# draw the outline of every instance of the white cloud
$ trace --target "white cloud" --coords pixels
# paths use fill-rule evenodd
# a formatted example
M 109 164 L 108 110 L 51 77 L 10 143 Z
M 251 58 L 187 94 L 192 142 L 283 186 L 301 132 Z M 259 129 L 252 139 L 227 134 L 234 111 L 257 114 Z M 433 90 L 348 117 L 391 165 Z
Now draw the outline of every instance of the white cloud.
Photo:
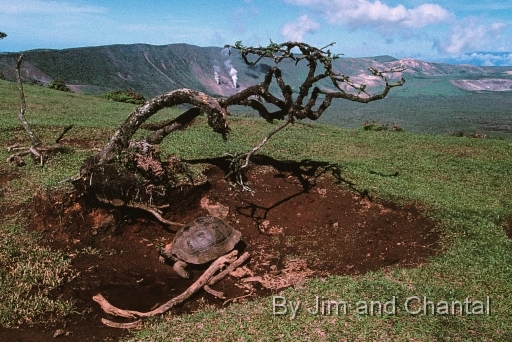
M 452 28 L 451 33 L 444 40 L 435 42 L 435 47 L 442 53 L 450 55 L 457 55 L 465 52 L 472 51 L 484 48 L 489 49 L 491 44 L 498 41 L 502 32 L 506 26 L 504 23 L 495 23 L 488 25 L 478 24 L 476 19 L 472 18 L 469 18 L 462 21 Z
M 453 56 L 448 60 L 449 63 L 464 64 L 469 64 L 483 66 L 508 66 L 512 65 L 512 52 L 473 52 L 471 53 L 466 53 L 461 55 Z
M 13 14 L 20 14 L 25 13 L 36 14 L 66 14 L 89 13 L 105 13 L 106 9 L 104 7 L 92 6 L 80 6 L 74 5 L 68 2 L 56 1 L 28 0 L 21 1 L 17 0 L 2 0 L 2 5 L 0 5 L 0 13 Z
M 356 28 L 368 26 L 380 28 L 383 33 L 388 33 L 399 28 L 420 28 L 446 21 L 453 17 L 452 13 L 437 4 L 426 3 L 413 8 L 407 8 L 402 4 L 392 7 L 380 1 L 358 0 L 285 0 L 286 2 L 301 6 L 306 6 L 319 13 L 331 24 L 346 25 Z
M 308 15 L 304 15 L 300 17 L 294 22 L 285 24 L 281 29 L 281 33 L 287 40 L 292 41 L 302 42 L 304 35 L 308 33 L 312 33 L 316 31 L 320 28 L 320 25 L 309 17 Z

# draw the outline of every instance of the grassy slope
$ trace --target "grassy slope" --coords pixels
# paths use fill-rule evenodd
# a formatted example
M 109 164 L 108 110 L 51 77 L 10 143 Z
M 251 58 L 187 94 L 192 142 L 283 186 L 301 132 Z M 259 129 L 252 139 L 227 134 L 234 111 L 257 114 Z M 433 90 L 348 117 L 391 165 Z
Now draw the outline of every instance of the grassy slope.
M 448 135 L 455 132 L 462 131 L 469 133 L 482 132 L 494 137 L 512 138 L 512 122 L 511 117 L 512 97 L 510 92 L 471 92 L 462 90 L 450 84 L 450 78 L 439 78 L 423 79 L 408 77 L 404 86 L 391 92 L 386 99 L 366 104 L 335 102 L 325 115 L 320 118 L 318 122 L 351 128 L 359 128 L 364 120 L 376 121 L 390 124 L 395 123 L 411 132 Z
M 271 297 L 219 310 L 208 308 L 195 314 L 178 317 L 169 316 L 147 322 L 144 329 L 135 333 L 135 340 L 171 340 L 174 336 L 184 340 L 218 339 L 225 340 L 271 340 L 280 337 L 290 340 L 339 340 L 345 338 L 349 340 L 506 340 L 512 338 L 512 326 L 509 309 L 512 304 L 512 244 L 503 231 L 505 220 L 512 215 L 512 143 L 508 140 L 486 140 L 390 132 L 373 132 L 343 129 L 329 126 L 296 124 L 275 136 L 261 152 L 276 158 L 299 160 L 311 159 L 340 164 L 343 169 L 343 177 L 354 184 L 359 191 L 367 191 L 378 199 L 400 202 L 417 202 L 423 205 L 427 214 L 440 222 L 439 227 L 444 236 L 444 253 L 426 265 L 413 269 L 391 269 L 355 277 L 333 277 L 311 280 L 304 287 L 285 291 L 287 299 L 299 299 L 310 307 L 316 296 L 353 303 L 360 301 L 385 301 L 396 295 L 399 306 L 396 315 L 363 315 L 311 316 L 303 309 L 294 321 L 288 316 L 273 316 Z M 55 92 L 36 87 L 26 87 L 29 120 L 38 124 L 37 131 L 48 137 L 56 136 L 63 126 L 73 122 L 80 127 L 71 131 L 67 137 L 77 139 L 92 138 L 100 147 L 115 127 L 134 107 L 84 96 Z M 233 118 L 231 124 L 233 131 L 227 144 L 202 121 L 186 130 L 178 132 L 165 141 L 164 150 L 187 159 L 214 157 L 244 151 L 272 128 L 261 120 Z M 22 177 L 5 184 L 3 188 L 14 187 L 12 194 L 1 199 L 9 205 L 28 201 L 35 188 L 52 186 L 59 180 L 74 173 L 88 152 L 77 149 L 74 153 L 56 158 L 44 168 L 30 165 L 16 170 Z M 431 300 L 484 300 L 488 295 L 492 301 L 492 316 L 422 315 L 412 316 L 403 310 L 403 301 L 410 296 L 427 296 Z M 0 142 L 3 147 L 17 139 L 27 141 L 23 132 L 5 130 L 19 127 L 14 116 L 18 108 L 15 85 L 0 81 L 0 96 L 3 100 L 0 106 Z M 14 166 L 0 163 L 0 172 L 14 171 Z M 382 177 L 377 174 L 391 174 L 398 171 L 399 177 Z M 8 153 L 0 149 L 0 157 L 5 159 Z M 0 315 L 8 317 L 5 310 L 1 308 Z M 0 293 L 8 293 L 9 289 L 2 288 Z M 23 239 L 20 229 L 15 232 Z M 10 231 L 5 224 L 2 231 Z M 20 305 L 29 305 L 20 299 Z
M 461 90 L 450 83 L 451 79 L 494 78 L 512 78 L 503 72 L 510 68 L 464 66 L 433 63 L 421 63 L 417 68 L 413 64 L 405 74 L 407 81 L 404 86 L 391 92 L 386 100 L 364 105 L 337 100 L 319 122 L 347 128 L 358 128 L 366 119 L 398 124 L 408 131 L 441 134 L 459 131 L 469 133 L 482 132 L 494 137 L 512 137 L 512 122 L 509 117 L 512 100 L 509 92 L 470 92 Z M 82 91 L 95 94 L 117 89 L 132 89 L 148 98 L 170 90 L 185 87 L 207 92 L 213 90 L 201 83 L 209 79 L 213 86 L 213 65 L 219 66 L 225 82 L 230 77 L 223 63 L 228 59 L 220 54 L 221 48 L 201 47 L 184 44 L 176 44 L 164 46 L 154 46 L 143 44 L 131 44 L 80 48 L 60 50 L 34 50 L 25 52 L 26 67 L 31 63 L 53 78 L 61 78 L 67 83 L 83 85 Z M 238 53 L 234 52 L 229 57 L 238 72 L 238 81 L 243 88 L 262 81 L 269 67 L 274 66 L 273 62 L 264 60 L 252 67 L 245 65 Z M 340 58 L 334 62 L 334 69 L 348 75 L 368 74 L 366 68 L 376 61 L 393 61 L 388 55 L 372 58 Z M 283 73 L 283 79 L 297 91 L 308 70 L 305 61 L 297 65 L 289 61 L 283 61 L 279 66 Z M 0 68 L 9 79 L 14 80 L 14 67 L 18 54 L 0 54 Z M 274 81 L 269 88 L 278 92 L 278 86 Z M 320 82 L 323 86 L 332 87 L 328 81 Z M 224 85 L 216 90 L 231 91 Z M 438 76 L 424 76 L 423 72 L 436 74 Z

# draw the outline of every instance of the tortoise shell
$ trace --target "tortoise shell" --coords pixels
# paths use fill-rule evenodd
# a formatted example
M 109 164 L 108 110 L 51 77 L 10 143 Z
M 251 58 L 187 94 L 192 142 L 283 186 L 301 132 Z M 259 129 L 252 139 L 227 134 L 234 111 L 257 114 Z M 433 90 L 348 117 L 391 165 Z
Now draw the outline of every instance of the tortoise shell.
M 192 264 L 202 264 L 214 260 L 223 255 L 231 251 L 241 238 L 241 232 L 235 229 L 222 219 L 211 216 L 204 216 L 196 219 L 186 225 L 177 232 L 171 248 L 172 255 L 176 258 Z

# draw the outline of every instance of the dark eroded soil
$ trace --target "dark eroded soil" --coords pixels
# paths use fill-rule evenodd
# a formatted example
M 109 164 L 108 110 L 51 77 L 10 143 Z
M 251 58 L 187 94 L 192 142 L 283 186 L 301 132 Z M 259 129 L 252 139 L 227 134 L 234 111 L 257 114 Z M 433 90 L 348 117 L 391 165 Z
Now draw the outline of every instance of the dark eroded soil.
M 211 204 L 221 204 L 229 207 L 228 222 L 242 232 L 243 244 L 238 248 L 250 252 L 252 256 L 247 266 L 257 276 L 278 272 L 288 266 L 290 261 L 300 261 L 305 275 L 320 277 L 331 274 L 344 275 L 355 275 L 395 265 L 409 267 L 423 264 L 437 249 L 438 234 L 432 231 L 435 224 L 420 214 L 420 210 L 412 206 L 404 207 L 375 203 L 361 195 L 343 190 L 335 184 L 336 178 L 328 174 L 320 175 L 319 169 L 293 163 L 284 164 L 275 162 L 253 166 L 249 173 L 250 185 L 255 194 L 232 190 L 221 167 L 213 165 L 206 173 L 211 183 L 197 198 L 206 196 Z M 125 332 L 103 326 L 99 319 L 107 316 L 91 298 L 100 292 L 115 306 L 131 310 L 147 311 L 179 294 L 192 284 L 193 280 L 183 280 L 174 273 L 171 266 L 158 263 L 157 247 L 172 241 L 174 234 L 145 213 L 133 211 L 115 215 L 119 226 L 98 227 L 98 223 L 105 222 L 111 213 L 108 209 L 86 209 L 84 205 L 68 196 L 44 194 L 35 200 L 31 228 L 43 232 L 54 248 L 59 248 L 72 258 L 73 266 L 81 273 L 78 278 L 65 285 L 51 295 L 74 299 L 80 315 L 76 315 L 54 325 L 30 327 L 0 331 L 0 341 L 49 341 L 57 329 L 68 331 L 70 336 L 58 337 L 59 341 L 92 341 L 117 340 Z M 183 223 L 208 213 L 197 201 L 166 218 Z M 240 297 L 245 293 L 239 279 L 228 277 L 213 287 L 224 292 L 228 298 Z M 222 305 L 222 301 L 200 291 L 184 304 L 173 309 L 173 313 L 190 312 L 197 309 L 200 297 L 206 302 Z M 252 282 L 254 295 L 267 295 L 272 291 Z M 191 267 L 195 279 L 207 267 Z

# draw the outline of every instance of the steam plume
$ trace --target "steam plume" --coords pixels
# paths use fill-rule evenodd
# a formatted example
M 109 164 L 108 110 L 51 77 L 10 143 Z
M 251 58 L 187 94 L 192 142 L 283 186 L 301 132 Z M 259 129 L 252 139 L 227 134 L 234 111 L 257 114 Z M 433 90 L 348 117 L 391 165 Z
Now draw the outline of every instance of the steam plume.
M 220 84 L 220 67 L 218 65 L 214 65 L 213 70 L 214 68 L 214 76 L 215 80 L 218 85 Z
M 233 84 L 233 88 L 237 88 L 238 84 L 237 85 L 238 77 L 238 72 L 234 67 L 230 59 L 229 60 L 230 53 L 229 49 L 226 48 L 221 50 L 220 55 L 225 59 L 224 64 L 225 67 L 227 72 L 228 72 Z M 215 81 L 219 86 L 221 83 L 221 78 L 220 74 L 221 72 L 221 68 L 218 61 L 214 59 L 214 67 L 213 65 L 214 77 Z
M 224 64 L 227 70 L 228 70 L 233 83 L 233 87 L 236 88 L 237 88 L 237 79 L 238 81 L 237 71 L 232 64 L 230 59 L 229 59 L 225 61 Z

